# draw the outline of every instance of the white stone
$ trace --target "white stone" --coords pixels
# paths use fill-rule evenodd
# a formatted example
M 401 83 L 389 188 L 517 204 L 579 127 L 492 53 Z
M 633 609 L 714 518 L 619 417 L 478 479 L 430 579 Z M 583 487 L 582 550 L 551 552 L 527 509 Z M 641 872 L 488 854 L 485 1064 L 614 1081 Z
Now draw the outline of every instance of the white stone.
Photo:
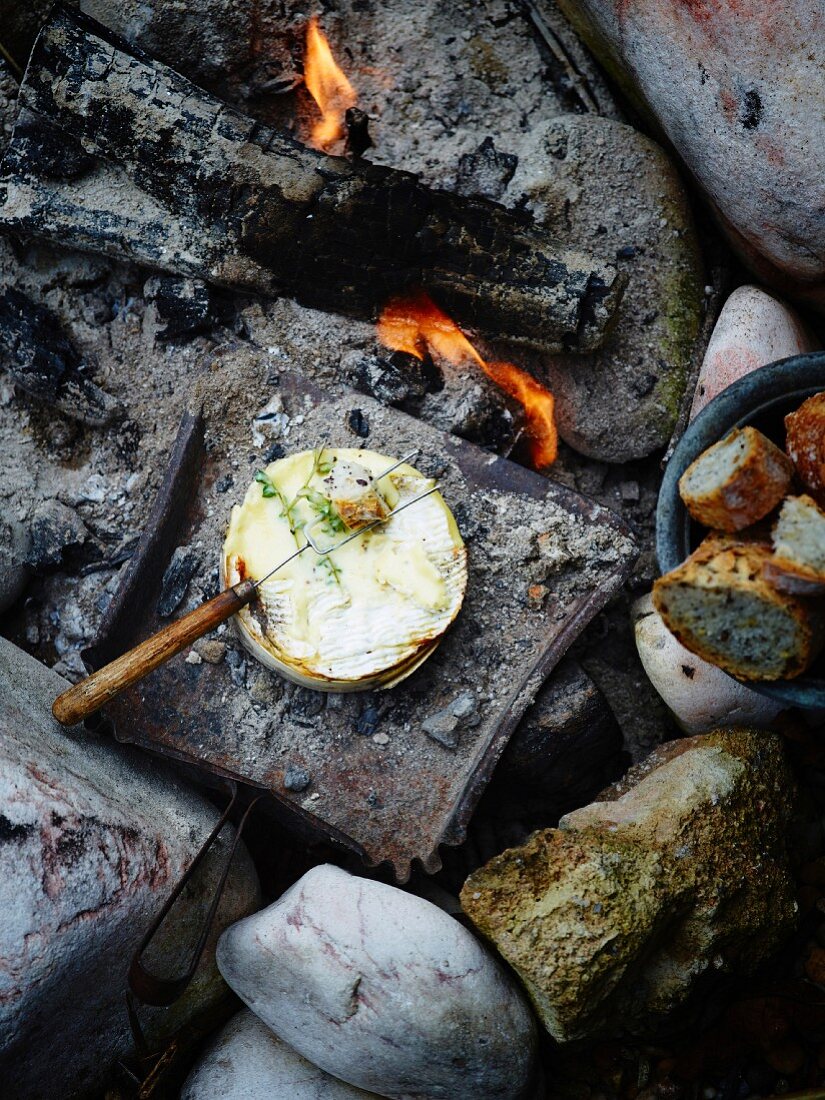
M 184 1084 L 179 1100 L 310 1100 L 365 1100 L 376 1095 L 354 1087 L 331 1076 L 305 1059 L 281 1040 L 256 1016 L 247 1009 L 233 1017 L 201 1057 Z
M 314 867 L 272 906 L 228 928 L 218 943 L 218 966 L 230 986 L 273 1031 L 312 1062 L 345 1081 L 396 1100 L 423 1096 L 432 1100 L 503 1100 L 528 1095 L 535 1069 L 536 1031 L 532 1015 L 510 976 L 468 930 L 428 902 L 391 886 L 353 876 L 331 865 Z
M 731 384 L 757 368 L 781 359 L 816 350 L 819 344 L 796 313 L 779 299 L 756 286 L 746 285 L 736 289 L 725 302 L 712 333 L 701 367 L 690 415 L 692 419 L 715 397 Z
M 125 1003 L 128 963 L 147 927 L 213 827 L 218 815 L 213 807 L 138 750 L 79 727 L 66 731 L 50 715 L 51 702 L 69 684 L 7 641 L 0 639 L 0 1068 L 3 1094 L 19 1100 L 66 1097 L 100 1092 L 113 1062 L 134 1052 Z M 149 1042 L 157 1041 L 224 996 L 226 990 L 214 962 L 214 944 L 221 929 L 260 904 L 257 877 L 245 850 L 240 847 L 213 933 L 191 987 L 174 1008 L 139 1011 Z M 219 848 L 206 858 L 196 887 L 178 902 L 146 965 L 161 975 L 179 973 L 201 926 L 225 859 L 228 837 L 222 837 Z
M 698 657 L 685 648 L 667 628 L 648 595 L 634 603 L 632 610 L 637 650 L 647 676 L 673 714 L 681 728 L 688 734 L 704 733 L 723 725 L 768 727 L 783 707 L 777 702 L 734 680 L 720 669 Z

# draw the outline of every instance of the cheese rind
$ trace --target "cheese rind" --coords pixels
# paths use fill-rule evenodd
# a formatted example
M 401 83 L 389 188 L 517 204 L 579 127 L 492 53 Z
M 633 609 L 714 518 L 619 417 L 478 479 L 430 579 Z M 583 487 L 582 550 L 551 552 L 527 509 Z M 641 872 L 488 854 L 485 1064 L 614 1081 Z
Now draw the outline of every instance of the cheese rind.
M 264 663 L 305 686 L 342 691 L 389 686 L 411 672 L 433 650 L 460 609 L 467 581 L 466 549 L 449 508 L 438 493 L 434 493 L 322 558 L 310 547 L 260 586 L 258 599 L 236 616 L 242 641 Z M 270 464 L 252 483 L 242 504 L 233 508 L 222 556 L 223 582 L 229 586 L 245 578 L 260 579 L 306 542 L 302 526 L 315 521 L 311 534 L 320 545 L 333 545 L 349 533 L 328 495 L 337 481 L 329 467 L 365 468 L 374 480 L 394 459 L 374 452 L 354 449 L 326 449 L 320 457 L 316 452 L 303 452 Z M 431 488 L 432 482 L 406 463 L 387 477 L 370 483 L 393 508 Z

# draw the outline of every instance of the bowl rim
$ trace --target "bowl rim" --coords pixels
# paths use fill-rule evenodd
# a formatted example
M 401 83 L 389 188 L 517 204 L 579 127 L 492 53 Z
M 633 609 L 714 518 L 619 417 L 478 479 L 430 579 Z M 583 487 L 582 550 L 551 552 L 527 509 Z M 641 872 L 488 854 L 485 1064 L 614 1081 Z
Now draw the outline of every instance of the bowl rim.
M 656 554 L 661 575 L 682 564 L 691 551 L 689 517 L 678 491 L 679 479 L 690 464 L 705 450 L 735 428 L 744 426 L 782 404 L 791 412 L 810 396 L 825 389 L 825 350 L 785 358 L 755 369 L 725 388 L 691 421 L 674 449 L 665 469 L 658 497 L 656 515 Z M 792 706 L 808 708 L 825 708 L 825 679 L 803 676 L 790 680 L 763 681 L 738 681 L 760 693 Z

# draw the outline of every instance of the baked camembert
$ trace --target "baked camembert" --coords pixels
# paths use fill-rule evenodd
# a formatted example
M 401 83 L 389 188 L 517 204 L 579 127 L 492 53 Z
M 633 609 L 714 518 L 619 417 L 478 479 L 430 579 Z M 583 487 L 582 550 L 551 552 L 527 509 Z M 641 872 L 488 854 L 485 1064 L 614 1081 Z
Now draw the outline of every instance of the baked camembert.
M 454 519 L 440 494 L 436 491 L 329 554 L 320 555 L 310 547 L 262 584 L 257 598 L 237 614 L 242 641 L 259 660 L 299 684 L 316 689 L 349 691 L 391 686 L 411 673 L 434 649 L 460 610 L 467 582 L 467 552 Z M 302 452 L 279 460 L 258 472 L 241 505 L 233 508 L 222 555 L 222 572 L 225 585 L 262 577 L 307 542 L 303 526 L 314 522 L 311 533 L 317 544 L 331 546 L 352 532 L 384 518 L 400 505 L 432 487 L 433 482 L 405 463 L 383 478 L 378 476 L 395 464 L 392 458 L 365 449 L 326 449 Z

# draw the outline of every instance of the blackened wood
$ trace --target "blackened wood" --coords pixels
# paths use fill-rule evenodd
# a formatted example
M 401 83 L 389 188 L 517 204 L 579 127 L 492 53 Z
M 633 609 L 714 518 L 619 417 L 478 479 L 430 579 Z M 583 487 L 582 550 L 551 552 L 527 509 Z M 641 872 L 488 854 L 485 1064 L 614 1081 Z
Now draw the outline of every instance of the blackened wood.
M 88 366 L 63 329 L 57 316 L 50 310 L 35 302 L 13 287 L 0 288 L 0 369 L 5 370 L 19 387 L 37 399 L 73 418 L 90 425 L 99 426 L 108 423 L 123 411 L 118 402 L 92 382 L 88 375 Z
M 0 172 L 0 224 L 131 259 L 240 290 L 269 295 L 287 294 L 310 306 L 372 318 L 389 297 L 422 286 L 461 321 L 497 337 L 528 343 L 545 351 L 590 350 L 601 342 L 621 294 L 622 283 L 613 266 L 560 246 L 526 219 L 491 202 L 428 189 L 413 174 L 317 153 L 235 111 L 86 18 L 59 10 L 38 37 L 21 89 L 19 118 Z

